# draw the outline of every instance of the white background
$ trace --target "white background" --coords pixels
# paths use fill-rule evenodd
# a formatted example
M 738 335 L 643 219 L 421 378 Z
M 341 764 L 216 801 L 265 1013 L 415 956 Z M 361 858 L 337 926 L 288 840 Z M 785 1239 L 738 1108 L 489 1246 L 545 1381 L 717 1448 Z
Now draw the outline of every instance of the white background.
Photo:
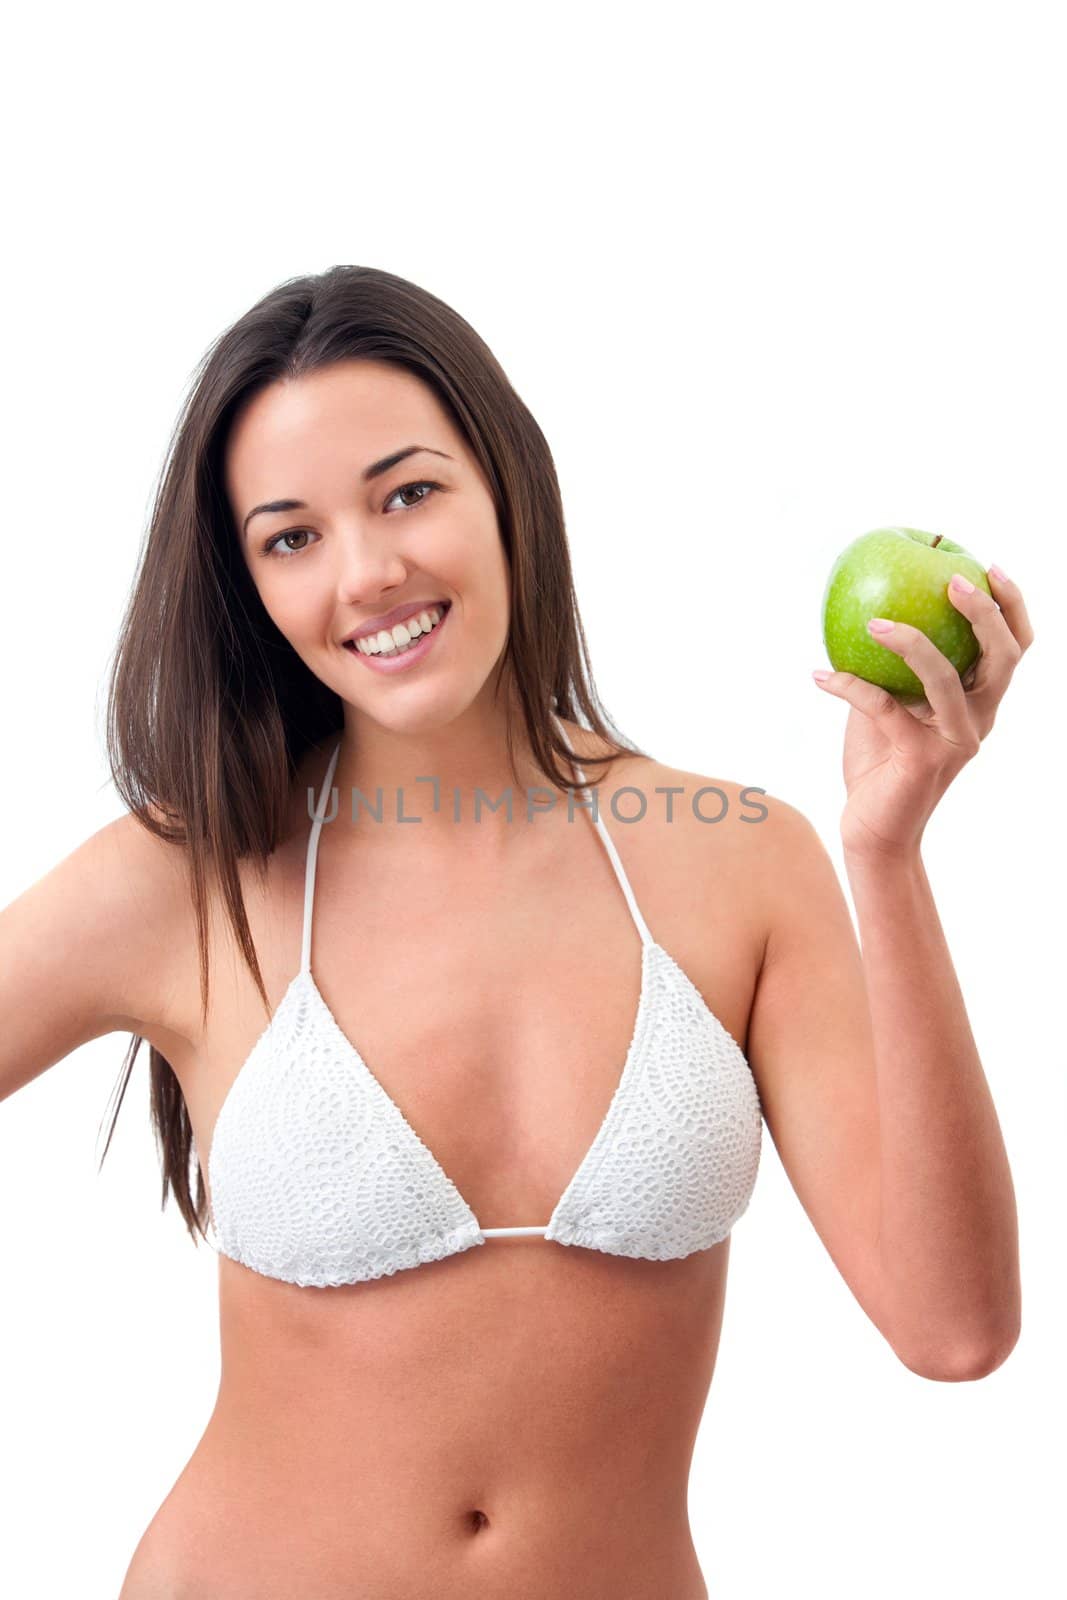
M 734 1237 L 723 1343 L 695 1454 L 689 1502 L 695 1541 L 713 1600 L 1050 1596 L 1064 1580 L 1052 1524 L 1062 1506 L 1063 924 L 1061 629 L 1067 281 L 1063 14 L 1056 5 L 946 3 L 361 8 L 300 5 L 49 8 L 8 27 L 3 105 L 6 455 L 0 646 L 5 687 L 0 904 L 6 904 L 121 808 L 103 763 L 102 710 L 107 671 L 164 447 L 194 366 L 216 334 L 282 279 L 345 261 L 408 276 L 453 305 L 486 339 L 547 434 L 561 479 L 580 602 L 602 700 L 623 731 L 667 763 L 768 789 L 810 816 L 837 860 L 845 704 L 816 688 L 822 588 L 833 557 L 857 534 L 893 522 L 943 532 L 1020 582 L 1037 636 L 978 755 L 949 791 L 927 829 L 924 857 L 1012 1161 L 1022 1228 L 1024 1334 L 1006 1364 L 980 1383 L 937 1385 L 905 1370 L 852 1298 L 798 1204 L 767 1136 L 755 1199 Z M 103 1171 L 101 1128 L 129 1036 L 113 1034 L 76 1052 L 0 1106 L 1 1590 L 19 1600 L 113 1600 L 137 1541 L 201 1436 L 217 1390 L 216 1257 L 192 1246 L 173 1204 L 161 1215 L 144 1044 Z

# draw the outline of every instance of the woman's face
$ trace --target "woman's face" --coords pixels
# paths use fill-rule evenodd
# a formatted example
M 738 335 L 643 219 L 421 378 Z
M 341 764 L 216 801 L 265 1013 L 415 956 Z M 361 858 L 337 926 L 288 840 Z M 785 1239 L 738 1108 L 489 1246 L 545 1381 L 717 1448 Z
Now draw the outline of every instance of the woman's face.
M 434 394 L 409 372 L 383 362 L 350 359 L 296 380 L 276 382 L 249 401 L 233 426 L 226 454 L 226 490 L 247 568 L 270 617 L 311 671 L 352 707 L 396 731 L 418 732 L 452 720 L 484 690 L 506 644 L 509 615 L 509 574 L 492 496 L 481 468 Z M 344 641 L 381 618 L 389 630 L 394 612 L 421 611 L 433 605 L 448 612 L 410 658 L 364 654 Z M 400 462 L 381 468 L 383 460 L 418 446 Z

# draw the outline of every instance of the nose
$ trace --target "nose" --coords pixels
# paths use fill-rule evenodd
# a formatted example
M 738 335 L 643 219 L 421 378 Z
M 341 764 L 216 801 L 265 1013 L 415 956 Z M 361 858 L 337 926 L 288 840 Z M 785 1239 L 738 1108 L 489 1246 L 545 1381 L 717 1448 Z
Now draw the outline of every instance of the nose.
M 351 606 L 361 606 L 373 603 L 380 597 L 403 585 L 407 577 L 407 563 L 386 531 L 373 529 L 362 523 L 353 523 L 342 529 L 337 544 L 337 589 L 339 602 Z

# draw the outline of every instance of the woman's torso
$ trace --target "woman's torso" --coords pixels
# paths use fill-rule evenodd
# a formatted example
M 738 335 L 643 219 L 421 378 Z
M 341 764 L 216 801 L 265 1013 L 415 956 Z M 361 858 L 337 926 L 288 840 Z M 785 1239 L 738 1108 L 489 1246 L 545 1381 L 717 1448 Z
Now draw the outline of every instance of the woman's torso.
M 673 1261 L 629 1259 L 518 1236 L 371 1281 L 322 1289 L 278 1281 L 218 1255 L 222 1370 L 216 1404 L 200 1442 L 137 1547 L 120 1600 L 254 1600 L 275 1592 L 296 1600 L 470 1600 L 540 1600 L 579 1592 L 588 1600 L 701 1600 L 706 1592 L 688 1533 L 689 1462 L 716 1359 L 730 1240 Z M 640 989 L 641 939 L 590 817 L 562 799 L 551 816 L 494 830 L 495 851 L 476 830 L 457 828 L 444 866 L 384 824 L 361 850 L 365 822 L 322 830 L 315 874 L 312 957 L 315 981 L 344 1032 L 487 1228 L 545 1223 L 602 1123 L 630 1043 Z M 752 873 L 752 834 L 734 784 L 721 783 L 729 811 L 716 826 L 694 819 L 689 801 L 702 780 L 639 757 L 620 757 L 600 781 L 600 807 L 651 935 L 678 963 L 743 1049 L 767 930 Z M 215 1118 L 266 1020 L 255 986 L 213 906 L 211 1004 L 202 1028 L 193 933 L 178 960 L 187 1047 L 166 1052 L 181 1084 L 206 1179 Z M 293 823 L 264 883 L 242 871 L 246 908 L 273 1011 L 298 967 L 310 783 L 318 794 L 333 741 L 308 760 L 294 795 Z M 628 826 L 610 814 L 611 792 L 627 783 L 645 795 L 646 817 Z M 591 735 L 567 725 L 579 756 L 597 746 Z M 662 784 L 684 785 L 668 822 Z

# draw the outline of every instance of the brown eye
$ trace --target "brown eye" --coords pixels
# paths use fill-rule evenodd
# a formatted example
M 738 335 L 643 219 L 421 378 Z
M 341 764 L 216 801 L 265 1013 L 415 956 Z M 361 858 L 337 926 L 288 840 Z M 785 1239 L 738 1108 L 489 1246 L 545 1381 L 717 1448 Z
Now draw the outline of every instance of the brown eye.
M 432 492 L 441 488 L 439 484 L 426 481 L 421 481 L 402 485 L 392 494 L 386 502 L 386 508 L 397 495 L 402 495 L 411 490 L 421 489 Z M 411 504 L 405 506 L 401 509 L 413 509 L 432 496 L 428 493 L 422 495 Z
M 262 552 L 266 555 L 278 555 L 283 559 L 298 552 L 307 546 L 300 546 L 295 549 L 291 546 L 287 546 L 284 553 L 277 548 L 281 542 L 308 536 L 309 530 L 296 529 L 275 535 L 264 544 Z

